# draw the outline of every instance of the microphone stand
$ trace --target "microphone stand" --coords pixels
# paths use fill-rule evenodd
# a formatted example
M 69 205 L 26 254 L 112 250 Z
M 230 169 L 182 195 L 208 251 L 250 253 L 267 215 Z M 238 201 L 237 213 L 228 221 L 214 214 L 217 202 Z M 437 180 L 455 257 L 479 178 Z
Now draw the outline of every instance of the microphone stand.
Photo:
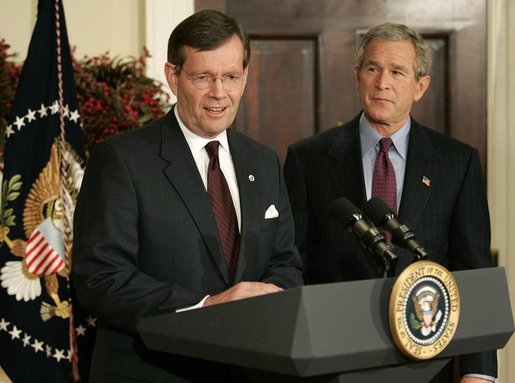
M 389 261 L 385 259 L 384 261 L 385 265 L 385 274 L 384 278 L 390 278 L 395 276 L 394 272 L 394 268 L 396 268 L 391 265 L 395 266 L 397 259 L 398 258 L 392 259 L 394 260 Z
M 361 246 L 373 256 L 380 256 L 385 268 L 384 278 L 394 277 L 394 267 L 398 258 L 396 254 L 393 251 L 394 246 L 389 242 L 385 234 L 374 227 L 374 230 L 370 230 L 364 233 L 360 240 Z

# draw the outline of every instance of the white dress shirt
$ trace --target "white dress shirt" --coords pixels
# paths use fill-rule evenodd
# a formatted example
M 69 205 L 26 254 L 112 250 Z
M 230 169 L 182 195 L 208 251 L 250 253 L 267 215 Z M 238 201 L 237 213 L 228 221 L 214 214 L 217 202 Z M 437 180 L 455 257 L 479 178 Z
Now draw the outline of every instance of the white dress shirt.
M 176 108 L 174 108 L 174 112 L 182 132 L 184 135 L 191 151 L 207 192 L 207 175 L 209 163 L 209 157 L 205 147 L 208 142 L 215 141 L 220 141 L 218 157 L 219 155 L 220 166 L 221 170 L 225 177 L 231 194 L 240 232 L 241 232 L 241 213 L 239 192 L 235 170 L 231 155 L 227 137 L 227 133 L 225 130 L 214 138 L 208 139 L 198 136 L 188 129 L 181 120 L 179 116 Z
M 240 232 L 241 234 L 241 213 L 239 192 L 236 175 L 227 138 L 227 134 L 226 129 L 215 138 L 208 139 L 198 136 L 188 129 L 179 117 L 176 106 L 174 112 L 182 132 L 187 142 L 193 156 L 207 192 L 207 175 L 210 158 L 204 146 L 211 141 L 219 141 L 220 143 L 218 156 L 221 170 L 225 177 L 231 194 Z M 200 302 L 194 305 L 175 310 L 177 312 L 186 311 L 203 307 L 205 301 L 210 295 L 206 295 Z
M 371 199 L 372 187 L 372 182 L 375 160 L 379 151 L 379 142 L 382 137 L 370 124 L 363 114 L 360 119 L 359 127 L 361 143 L 363 168 L 367 200 Z M 397 213 L 399 210 L 403 187 L 407 156 L 410 125 L 410 118 L 405 125 L 391 136 L 393 144 L 388 153 L 388 155 L 395 171 L 397 191 Z

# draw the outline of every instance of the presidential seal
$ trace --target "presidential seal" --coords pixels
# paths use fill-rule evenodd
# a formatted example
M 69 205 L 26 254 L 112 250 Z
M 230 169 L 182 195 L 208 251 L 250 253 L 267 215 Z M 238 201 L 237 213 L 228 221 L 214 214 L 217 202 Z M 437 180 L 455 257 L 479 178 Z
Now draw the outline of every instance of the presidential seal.
M 432 261 L 419 261 L 412 264 L 403 271 L 394 283 L 389 304 L 389 325 L 394 342 L 401 352 L 411 359 L 420 360 L 429 359 L 437 355 L 445 349 L 452 339 L 457 328 L 460 311 L 460 300 L 458 287 L 451 273 L 444 267 Z

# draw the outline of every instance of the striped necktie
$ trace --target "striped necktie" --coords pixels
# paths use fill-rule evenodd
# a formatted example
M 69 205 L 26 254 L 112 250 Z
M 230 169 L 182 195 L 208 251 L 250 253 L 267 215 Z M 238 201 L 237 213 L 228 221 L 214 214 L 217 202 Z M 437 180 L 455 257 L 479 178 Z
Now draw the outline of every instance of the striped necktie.
M 217 141 L 210 141 L 205 147 L 210 159 L 208 170 L 208 185 L 207 189 L 209 198 L 216 221 L 219 234 L 229 275 L 231 281 L 233 281 L 235 273 L 239 250 L 239 233 L 237 219 L 230 191 L 226 180 L 220 168 L 218 153 L 220 143 Z

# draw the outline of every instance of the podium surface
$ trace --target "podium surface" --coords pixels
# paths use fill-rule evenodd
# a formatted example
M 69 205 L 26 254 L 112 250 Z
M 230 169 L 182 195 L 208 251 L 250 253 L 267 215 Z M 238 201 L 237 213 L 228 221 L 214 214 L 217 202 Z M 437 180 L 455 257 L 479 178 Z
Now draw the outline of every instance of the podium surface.
M 435 359 L 419 362 L 409 360 L 396 347 L 390 334 L 388 319 L 388 304 L 394 278 L 304 286 L 281 292 L 194 310 L 157 316 L 142 320 L 138 327 L 140 335 L 149 349 L 236 365 L 248 368 L 265 381 L 272 381 L 272 376 L 282 376 L 279 381 L 290 381 L 359 382 L 388 381 L 404 377 L 413 381 L 423 381 L 433 376 L 455 355 L 504 348 L 514 330 L 514 325 L 504 268 L 489 268 L 456 272 L 453 275 L 459 287 L 461 302 L 461 314 L 453 341 Z

